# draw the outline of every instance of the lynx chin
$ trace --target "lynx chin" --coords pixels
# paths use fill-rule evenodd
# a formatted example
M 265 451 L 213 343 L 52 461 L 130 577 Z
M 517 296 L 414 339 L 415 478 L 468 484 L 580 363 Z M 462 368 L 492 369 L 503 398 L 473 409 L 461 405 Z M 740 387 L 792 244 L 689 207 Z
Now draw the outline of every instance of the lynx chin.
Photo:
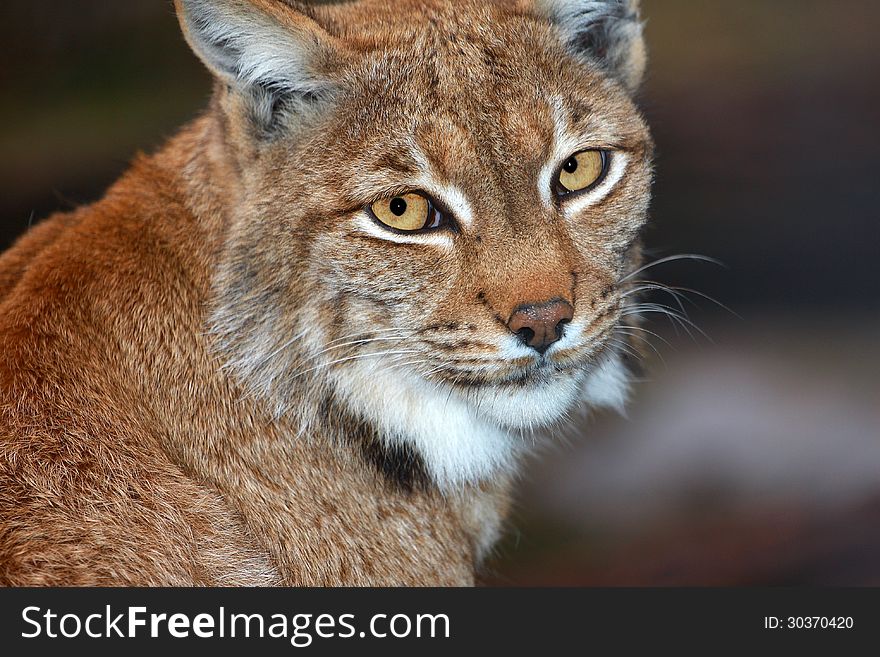
M 0 258 L 0 584 L 19 585 L 470 585 L 502 529 L 513 481 L 526 452 L 583 408 L 623 405 L 627 395 L 629 338 L 638 310 L 631 274 L 640 267 L 640 230 L 646 220 L 652 177 L 652 139 L 633 101 L 646 61 L 637 0 L 355 0 L 321 4 L 283 0 L 174 0 L 185 38 L 216 80 L 208 109 L 153 155 L 139 157 L 98 203 L 42 221 Z

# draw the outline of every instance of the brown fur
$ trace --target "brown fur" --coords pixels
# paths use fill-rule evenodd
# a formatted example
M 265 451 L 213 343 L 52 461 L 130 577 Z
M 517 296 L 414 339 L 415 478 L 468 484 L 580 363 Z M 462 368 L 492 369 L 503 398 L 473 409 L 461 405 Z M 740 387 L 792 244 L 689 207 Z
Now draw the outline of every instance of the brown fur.
M 0 583 L 11 585 L 373 585 L 470 584 L 507 511 L 510 474 L 443 490 L 425 476 L 413 454 L 401 454 L 407 473 L 398 472 L 377 430 L 339 399 L 326 369 L 300 374 L 319 349 L 352 335 L 371 337 L 371 327 L 391 327 L 427 336 L 415 349 L 454 355 L 457 364 L 439 372 L 442 383 L 508 385 L 510 366 L 490 372 L 467 365 L 493 351 L 482 346 L 520 304 L 558 297 L 607 319 L 604 330 L 619 319 L 620 297 L 615 285 L 637 256 L 634 238 L 644 219 L 650 175 L 651 141 L 624 88 L 565 53 L 556 28 L 527 2 L 370 1 L 295 11 L 282 1 L 250 0 L 292 31 L 307 31 L 316 65 L 335 87 L 316 109 L 285 117 L 295 127 L 280 139 L 254 119 L 253 100 L 220 81 L 210 109 L 152 157 L 140 157 L 99 203 L 37 225 L 0 259 Z M 479 222 L 452 255 L 352 234 L 351 215 L 388 192 L 413 164 L 402 155 L 412 137 L 445 179 L 468 191 Z M 570 118 L 629 152 L 635 163 L 624 179 L 574 232 L 538 204 L 534 183 L 554 135 L 546 97 L 560 97 Z M 594 344 L 566 355 L 567 362 L 584 362 L 600 349 Z M 289 344 L 303 329 L 320 336 L 320 344 Z M 332 353 L 335 358 L 358 352 L 355 345 Z

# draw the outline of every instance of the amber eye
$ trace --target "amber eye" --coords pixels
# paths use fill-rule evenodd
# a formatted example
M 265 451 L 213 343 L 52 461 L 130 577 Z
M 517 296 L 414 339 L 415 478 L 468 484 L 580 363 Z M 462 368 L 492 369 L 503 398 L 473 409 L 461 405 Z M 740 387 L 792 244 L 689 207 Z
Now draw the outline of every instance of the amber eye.
M 411 232 L 440 227 L 443 222 L 443 217 L 428 198 L 416 191 L 382 200 L 372 204 L 370 209 L 377 220 L 386 226 L 395 230 L 406 232 Z
M 562 195 L 585 190 L 595 185 L 603 178 L 607 168 L 608 156 L 607 152 L 602 150 L 587 150 L 571 156 L 563 165 L 559 174 L 559 185 L 558 192 Z

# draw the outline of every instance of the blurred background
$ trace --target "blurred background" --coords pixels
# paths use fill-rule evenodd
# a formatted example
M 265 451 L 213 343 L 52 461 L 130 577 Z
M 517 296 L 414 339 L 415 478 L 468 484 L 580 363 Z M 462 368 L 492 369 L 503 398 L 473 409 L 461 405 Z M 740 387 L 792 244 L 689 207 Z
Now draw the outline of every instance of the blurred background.
M 872 0 L 750 0 L 730 1 L 643 0 L 652 60 L 650 77 L 640 100 L 659 146 L 652 223 L 645 237 L 653 258 L 690 252 L 720 259 L 725 268 L 693 260 L 674 261 L 647 271 L 644 277 L 705 293 L 734 310 L 735 315 L 696 295 L 685 306 L 691 319 L 706 335 L 682 329 L 658 314 L 645 327 L 656 333 L 643 380 L 635 387 L 627 418 L 597 413 L 532 462 L 522 481 L 512 530 L 490 565 L 489 583 L 501 585 L 880 585 L 880 142 L 880 5 Z M 209 78 L 183 41 L 169 0 L 4 0 L 0 17 L 0 249 L 50 212 L 96 200 L 138 150 L 152 151 L 207 104 Z

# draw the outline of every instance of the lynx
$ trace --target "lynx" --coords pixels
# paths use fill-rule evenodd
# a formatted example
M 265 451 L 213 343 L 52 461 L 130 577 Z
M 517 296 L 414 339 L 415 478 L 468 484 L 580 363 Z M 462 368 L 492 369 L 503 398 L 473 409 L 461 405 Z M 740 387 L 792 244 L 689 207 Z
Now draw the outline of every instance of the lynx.
M 316 4 L 277 0 L 175 0 L 185 38 L 215 78 L 214 94 L 207 110 L 152 156 L 140 156 L 101 201 L 38 224 L 0 259 L 0 583 L 17 585 L 471 585 L 503 529 L 517 472 L 540 435 L 584 407 L 622 405 L 627 395 L 628 370 L 618 330 L 632 319 L 629 277 L 640 261 L 639 232 L 646 220 L 652 174 L 652 138 L 633 100 L 646 63 L 636 0 L 362 0 Z

